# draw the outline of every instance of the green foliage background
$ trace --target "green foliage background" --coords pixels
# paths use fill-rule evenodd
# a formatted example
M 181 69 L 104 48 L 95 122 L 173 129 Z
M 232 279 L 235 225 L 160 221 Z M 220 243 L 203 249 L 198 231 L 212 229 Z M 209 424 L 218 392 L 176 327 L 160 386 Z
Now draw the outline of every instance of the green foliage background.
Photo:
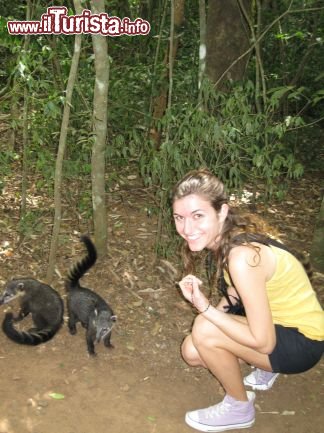
M 117 169 L 134 160 L 145 184 L 154 187 L 160 201 L 162 214 L 166 214 L 168 192 L 177 179 L 190 169 L 206 165 L 223 179 L 229 188 L 239 190 L 245 185 L 261 190 L 266 197 L 280 196 L 284 193 L 286 180 L 299 178 L 305 171 L 318 170 L 322 152 L 320 148 L 320 134 L 324 116 L 323 55 L 324 25 L 324 13 L 313 9 L 322 5 L 319 1 L 277 0 L 277 9 L 263 7 L 262 12 L 262 26 L 258 33 L 266 32 L 261 42 L 261 48 L 266 86 L 266 98 L 261 94 L 256 82 L 256 58 L 252 50 L 244 82 L 229 83 L 230 89 L 225 94 L 215 90 L 207 80 L 203 81 L 202 101 L 199 101 L 198 88 L 199 14 L 197 0 L 185 1 L 185 20 L 180 32 L 180 43 L 173 74 L 172 106 L 159 121 L 152 119 L 150 109 L 153 98 L 167 85 L 163 60 L 169 42 L 170 3 L 161 0 L 141 1 L 117 1 L 107 1 L 106 12 L 121 17 L 128 15 L 133 19 L 139 16 L 150 21 L 152 28 L 149 36 L 109 38 L 109 52 L 110 64 L 108 136 L 106 150 L 107 162 Z M 51 191 L 65 93 L 74 41 L 72 36 L 31 36 L 28 51 L 23 50 L 24 37 L 8 35 L 6 24 L 8 20 L 25 20 L 26 6 L 17 0 L 0 8 L 0 91 L 10 83 L 10 89 L 1 96 L 2 114 L 11 113 L 13 103 L 22 108 L 23 88 L 27 86 L 30 100 L 28 162 L 30 172 L 39 173 L 39 187 L 47 186 Z M 65 166 L 65 178 L 90 177 L 90 160 L 92 141 L 92 105 L 94 81 L 94 61 L 91 36 L 83 36 L 78 79 L 74 93 Z M 8 149 L 1 143 L 0 174 L 8 173 L 11 160 L 21 158 L 21 148 Z M 38 20 L 49 5 L 66 5 L 73 14 L 71 1 L 39 2 L 33 6 L 33 19 Z M 149 130 L 153 122 L 162 135 L 161 145 L 157 148 L 149 137 Z M 21 132 L 21 115 L 11 120 L 13 128 Z M 276 25 L 270 26 L 291 5 L 295 12 L 285 15 Z M 304 59 L 304 63 L 296 84 L 294 79 Z M 161 29 L 163 10 L 166 18 Z M 82 6 L 90 7 L 85 0 Z M 255 10 L 257 2 L 251 1 Z

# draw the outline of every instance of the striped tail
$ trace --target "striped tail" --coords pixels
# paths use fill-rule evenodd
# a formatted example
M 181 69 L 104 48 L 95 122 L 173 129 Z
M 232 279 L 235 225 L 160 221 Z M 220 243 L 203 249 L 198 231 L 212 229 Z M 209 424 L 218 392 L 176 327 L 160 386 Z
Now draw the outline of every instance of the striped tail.
M 91 239 L 87 236 L 83 235 L 80 239 L 84 243 L 87 250 L 87 255 L 80 261 L 74 265 L 70 271 L 65 284 L 66 289 L 69 290 L 80 287 L 79 285 L 79 281 L 83 276 L 95 263 L 97 259 L 97 252 L 95 247 Z
M 19 344 L 35 346 L 48 341 L 54 337 L 54 336 L 61 327 L 61 322 L 51 327 L 49 326 L 44 328 L 40 330 L 34 329 L 27 331 L 19 331 L 13 326 L 14 320 L 12 313 L 6 313 L 2 326 L 3 331 L 9 339 Z

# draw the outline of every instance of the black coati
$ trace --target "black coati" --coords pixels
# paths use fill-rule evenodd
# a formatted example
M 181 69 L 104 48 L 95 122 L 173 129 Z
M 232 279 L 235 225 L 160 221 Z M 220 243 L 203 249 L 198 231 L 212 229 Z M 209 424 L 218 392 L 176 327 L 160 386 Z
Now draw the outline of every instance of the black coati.
M 88 353 L 95 356 L 94 343 L 103 340 L 105 347 L 114 347 L 111 343 L 111 333 L 116 317 L 110 307 L 103 298 L 91 290 L 87 288 L 80 286 L 79 281 L 82 277 L 95 263 L 97 259 L 97 254 L 96 249 L 90 238 L 86 236 L 81 236 L 81 240 L 87 248 L 87 255 L 71 269 L 65 284 L 68 294 L 67 301 L 68 317 L 69 315 L 68 324 L 69 330 L 72 335 L 76 333 L 76 326 L 77 322 L 81 322 L 82 326 L 86 329 L 86 338 Z
M 0 299 L 0 305 L 9 303 L 16 298 L 20 297 L 20 311 L 16 317 L 11 313 L 6 313 L 4 320 L 2 324 L 2 328 L 7 337 L 19 344 L 32 345 L 37 345 L 45 342 L 51 339 L 58 331 L 63 323 L 64 304 L 60 296 L 52 287 L 32 278 L 17 278 L 8 282 Z M 19 331 L 14 327 L 14 323 L 22 320 L 30 313 L 35 326 L 27 331 Z

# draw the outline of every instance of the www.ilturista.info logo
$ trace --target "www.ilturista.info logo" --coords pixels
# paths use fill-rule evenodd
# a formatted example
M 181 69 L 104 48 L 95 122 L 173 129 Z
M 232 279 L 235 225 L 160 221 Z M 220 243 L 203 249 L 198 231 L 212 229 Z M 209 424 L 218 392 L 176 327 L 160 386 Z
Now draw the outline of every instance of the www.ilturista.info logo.
M 7 26 L 9 33 L 13 35 L 40 34 L 64 34 L 68 35 L 77 34 L 99 34 L 105 36 L 112 36 L 112 37 L 124 35 L 132 36 L 141 35 L 147 35 L 150 31 L 150 24 L 148 21 L 138 18 L 132 21 L 127 17 L 121 19 L 114 16 L 110 17 L 107 13 L 92 14 L 90 10 L 84 9 L 80 15 L 67 16 L 67 8 L 63 6 L 59 7 L 54 6 L 47 8 L 47 13 L 43 14 L 40 21 L 8 21 Z

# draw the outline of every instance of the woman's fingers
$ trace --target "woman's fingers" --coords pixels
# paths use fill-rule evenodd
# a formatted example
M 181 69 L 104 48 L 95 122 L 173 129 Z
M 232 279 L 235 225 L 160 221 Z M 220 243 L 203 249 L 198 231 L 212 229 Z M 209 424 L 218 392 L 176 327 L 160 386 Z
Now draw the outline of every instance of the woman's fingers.
M 192 275 L 187 275 L 179 282 L 180 286 L 182 284 L 186 286 L 193 286 L 194 283 L 199 285 L 202 284 L 202 281 L 197 278 L 196 276 Z

